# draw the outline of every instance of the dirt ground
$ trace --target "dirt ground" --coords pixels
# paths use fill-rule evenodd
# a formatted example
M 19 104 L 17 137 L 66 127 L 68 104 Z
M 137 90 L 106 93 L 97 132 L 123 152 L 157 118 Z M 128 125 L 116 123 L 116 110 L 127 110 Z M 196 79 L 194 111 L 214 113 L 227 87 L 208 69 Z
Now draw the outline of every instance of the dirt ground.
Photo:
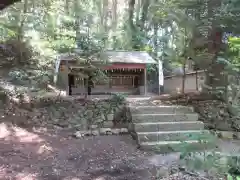
M 164 173 L 168 173 L 168 168 L 177 163 L 178 159 L 178 154 L 162 155 L 158 155 L 138 150 L 136 145 L 130 136 L 126 135 L 122 136 L 109 136 L 87 137 L 83 139 L 76 139 L 70 136 L 71 132 L 59 130 L 46 131 L 45 129 L 37 130 L 28 130 L 10 125 L 3 122 L 0 126 L 0 180 L 157 180 L 156 176 L 159 172 Z M 240 142 L 235 142 L 220 141 L 219 145 L 225 149 L 224 152 L 229 152 L 229 148 L 232 150 L 238 148 L 240 151 Z M 187 175 L 178 174 L 166 178 L 169 180 L 201 180 L 201 178 L 194 177 Z M 240 152 L 238 150 L 234 152 Z
M 60 132 L 32 132 L 19 128 L 14 127 L 10 125 L 1 124 L 0 129 L 0 179 L 7 180 L 80 180 L 110 180 L 114 179 L 121 180 L 136 180 L 141 179 L 146 180 L 155 179 L 151 174 L 156 174 L 156 170 L 152 164 L 152 168 L 149 163 L 145 163 L 145 158 L 148 154 L 136 149 L 136 147 L 130 136 L 113 136 L 89 137 L 84 139 L 80 139 L 69 138 L 68 133 Z

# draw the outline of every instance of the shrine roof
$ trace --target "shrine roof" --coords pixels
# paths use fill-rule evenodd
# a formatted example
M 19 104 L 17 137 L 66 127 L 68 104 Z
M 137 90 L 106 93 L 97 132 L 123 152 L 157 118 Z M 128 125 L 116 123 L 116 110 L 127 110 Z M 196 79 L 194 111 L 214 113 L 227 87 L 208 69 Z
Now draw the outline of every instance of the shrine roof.
M 147 52 L 141 51 L 105 51 L 100 55 L 100 59 L 102 60 L 93 60 L 92 62 L 104 61 L 108 63 L 127 63 L 146 64 L 157 64 L 157 61 L 152 58 Z M 70 61 L 76 59 L 76 56 L 73 54 L 61 54 L 58 59 Z
M 154 64 L 158 63 L 146 52 L 140 51 L 107 51 L 103 53 L 106 57 L 106 60 L 111 63 L 130 63 L 147 64 Z

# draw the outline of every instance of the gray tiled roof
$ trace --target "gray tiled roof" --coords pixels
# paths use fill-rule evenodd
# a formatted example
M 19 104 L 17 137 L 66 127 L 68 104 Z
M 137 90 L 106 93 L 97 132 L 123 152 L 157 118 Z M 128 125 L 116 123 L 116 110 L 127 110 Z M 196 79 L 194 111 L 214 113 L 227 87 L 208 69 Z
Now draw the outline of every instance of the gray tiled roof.
M 106 51 L 102 53 L 100 59 L 109 63 L 133 63 L 150 64 L 157 64 L 157 60 L 156 62 L 147 52 L 139 51 Z M 72 54 L 61 54 L 59 57 L 59 59 L 64 60 L 72 60 L 76 58 L 74 57 L 77 57 Z
M 109 63 L 133 63 L 150 64 L 154 64 L 158 63 L 146 52 L 138 51 L 108 51 L 104 52 L 104 56 L 105 54 Z

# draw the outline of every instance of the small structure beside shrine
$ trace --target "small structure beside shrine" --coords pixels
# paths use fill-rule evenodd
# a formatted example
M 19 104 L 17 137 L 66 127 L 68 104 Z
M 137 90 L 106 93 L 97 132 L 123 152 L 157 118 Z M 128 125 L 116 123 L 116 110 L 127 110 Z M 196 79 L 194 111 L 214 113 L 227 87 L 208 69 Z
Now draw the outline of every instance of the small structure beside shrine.
M 100 57 L 100 58 L 91 62 L 91 65 L 79 65 L 79 63 L 76 54 L 63 54 L 59 56 L 56 62 L 56 74 L 55 81 L 57 86 L 61 88 L 71 95 L 87 95 L 87 89 L 89 81 L 89 72 L 93 72 L 98 70 L 102 71 L 103 78 L 97 75 L 97 77 L 91 77 L 92 81 L 91 94 L 94 95 L 102 95 L 107 94 L 122 93 L 132 95 L 147 95 L 147 64 L 155 64 L 159 63 L 152 58 L 147 52 L 130 51 L 105 51 Z

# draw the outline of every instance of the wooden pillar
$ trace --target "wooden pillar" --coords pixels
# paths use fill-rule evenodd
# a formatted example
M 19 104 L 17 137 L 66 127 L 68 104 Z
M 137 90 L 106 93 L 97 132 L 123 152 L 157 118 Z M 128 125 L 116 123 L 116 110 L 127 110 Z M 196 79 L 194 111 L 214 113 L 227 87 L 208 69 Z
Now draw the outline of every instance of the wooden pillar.
M 145 66 L 144 71 L 144 87 L 145 97 L 147 94 L 147 69 Z
M 135 76 L 132 76 L 132 85 L 134 89 L 136 87 L 134 86 L 135 84 Z
M 64 68 L 64 73 L 63 71 L 64 75 L 65 79 L 64 77 L 66 89 L 66 94 L 69 95 L 69 82 L 68 78 L 69 70 L 69 65 L 67 60 L 66 63 L 66 64 Z

